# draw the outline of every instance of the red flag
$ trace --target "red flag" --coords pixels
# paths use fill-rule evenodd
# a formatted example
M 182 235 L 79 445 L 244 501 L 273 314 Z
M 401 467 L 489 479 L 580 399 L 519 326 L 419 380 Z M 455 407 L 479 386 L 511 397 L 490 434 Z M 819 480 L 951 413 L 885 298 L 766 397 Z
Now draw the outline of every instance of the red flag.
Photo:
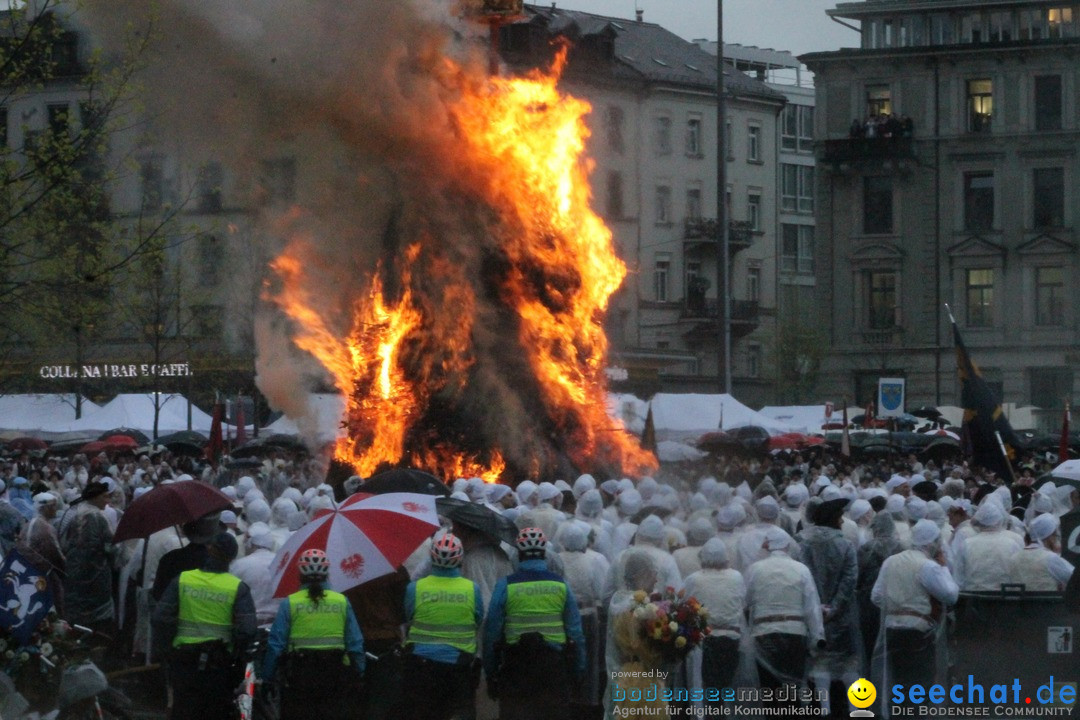
M 864 419 L 863 426 L 867 428 L 872 427 L 875 419 L 874 415 L 875 405 L 873 401 L 870 401 L 866 408 Z
M 1069 459 L 1069 437 L 1071 416 L 1069 402 L 1066 401 L 1059 447 L 1059 462 L 1063 462 Z
M 841 447 L 841 454 L 849 458 L 851 454 L 850 443 L 850 439 L 848 422 L 847 402 L 845 398 L 842 415 L 843 425 L 843 433 Z
M 215 466 L 219 463 L 224 447 L 222 432 L 222 421 L 223 405 L 219 403 L 214 406 L 213 416 L 209 440 L 205 450 L 205 454 L 206 460 Z
M 244 414 L 244 408 L 242 400 L 238 398 L 236 418 L 236 430 L 235 445 L 239 446 L 245 443 L 247 439 L 246 434 L 246 430 Z

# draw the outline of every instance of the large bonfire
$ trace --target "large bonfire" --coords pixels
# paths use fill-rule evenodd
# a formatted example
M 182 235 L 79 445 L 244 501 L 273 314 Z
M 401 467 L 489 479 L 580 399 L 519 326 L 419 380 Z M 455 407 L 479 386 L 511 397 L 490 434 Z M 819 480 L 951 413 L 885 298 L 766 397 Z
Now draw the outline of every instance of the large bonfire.
M 450 124 L 457 141 L 455 148 L 393 148 L 394 162 L 409 154 L 431 203 L 468 209 L 469 222 L 483 241 L 477 253 L 461 252 L 461 228 L 433 217 L 392 223 L 379 266 L 357 281 L 345 333 L 340 317 L 329 317 L 316 300 L 320 292 L 305 272 L 309 237 L 296 236 L 272 265 L 281 282 L 270 297 L 295 322 L 295 345 L 319 359 L 347 400 L 344 435 L 336 444 L 335 455 L 365 477 L 390 464 L 425 468 L 446 478 L 480 476 L 490 481 L 553 477 L 575 470 L 636 475 L 654 468 L 655 459 L 605 411 L 606 338 L 602 326 L 610 298 L 626 277 L 626 268 L 614 251 L 611 232 L 590 207 L 589 164 L 585 157 L 587 103 L 560 92 L 558 82 L 567 59 L 563 50 L 549 71 L 520 77 L 493 77 L 442 58 L 433 67 L 449 96 L 446 117 L 431 120 Z

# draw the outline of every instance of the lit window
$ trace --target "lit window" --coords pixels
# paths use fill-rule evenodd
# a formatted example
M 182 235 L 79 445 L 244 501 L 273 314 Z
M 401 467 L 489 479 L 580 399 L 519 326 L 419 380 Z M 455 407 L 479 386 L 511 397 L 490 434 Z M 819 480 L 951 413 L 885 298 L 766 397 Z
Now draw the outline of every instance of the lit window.
M 993 110 L 993 85 L 990 79 L 967 80 L 967 107 L 968 115 L 967 128 L 969 132 L 990 132 Z
M 1036 326 L 1059 326 L 1064 324 L 1065 292 L 1063 271 L 1061 267 L 1044 267 L 1035 269 L 1036 309 Z
M 993 325 L 993 269 L 968 269 L 966 273 L 966 297 L 967 301 L 966 314 L 966 325 L 970 327 L 989 327 Z

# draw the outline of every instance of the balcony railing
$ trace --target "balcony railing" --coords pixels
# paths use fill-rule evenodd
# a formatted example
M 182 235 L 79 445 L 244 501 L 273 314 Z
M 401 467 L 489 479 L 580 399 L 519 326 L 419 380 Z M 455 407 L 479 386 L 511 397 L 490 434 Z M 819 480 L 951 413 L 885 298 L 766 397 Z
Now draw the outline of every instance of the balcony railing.
M 698 298 L 691 294 L 685 302 L 681 318 L 685 320 L 697 320 L 718 319 L 720 314 L 720 307 L 716 298 Z M 732 322 L 747 323 L 756 323 L 760 313 L 758 301 L 739 300 L 732 299 Z
M 716 218 L 686 218 L 684 239 L 704 243 L 716 241 L 718 233 L 718 224 Z M 735 253 L 750 247 L 753 241 L 753 230 L 752 223 L 748 221 L 730 221 L 728 227 L 728 237 L 730 252 Z
M 881 138 L 851 138 L 825 141 L 819 144 L 819 159 L 826 163 L 856 163 L 911 160 L 915 158 L 914 138 L 908 137 L 883 137 Z

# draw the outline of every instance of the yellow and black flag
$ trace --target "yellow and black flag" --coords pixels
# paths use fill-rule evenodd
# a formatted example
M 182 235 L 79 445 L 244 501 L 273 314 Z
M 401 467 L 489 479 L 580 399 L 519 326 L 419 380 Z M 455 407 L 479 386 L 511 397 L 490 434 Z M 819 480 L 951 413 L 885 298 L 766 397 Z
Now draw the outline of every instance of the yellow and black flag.
M 644 428 L 642 433 L 641 444 L 642 449 L 652 452 L 655 456 L 657 453 L 657 446 L 656 433 L 652 409 L 650 404 L 648 410 Z
M 982 376 L 977 365 L 972 361 L 964 344 L 954 320 L 953 328 L 957 357 L 958 374 L 961 382 L 961 402 L 964 412 L 962 428 L 963 444 L 974 465 L 981 466 L 996 473 L 1008 483 L 1013 477 L 1011 463 L 1017 443 L 1017 438 L 1002 410 L 1000 402 Z

